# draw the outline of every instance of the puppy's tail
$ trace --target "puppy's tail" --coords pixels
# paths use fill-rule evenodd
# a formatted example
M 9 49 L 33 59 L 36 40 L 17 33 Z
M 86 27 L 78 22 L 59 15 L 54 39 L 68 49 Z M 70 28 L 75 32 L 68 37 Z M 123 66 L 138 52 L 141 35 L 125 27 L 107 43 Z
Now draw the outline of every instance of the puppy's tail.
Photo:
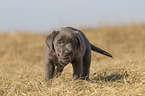
M 91 45 L 91 50 L 93 50 L 94 51 L 102 54 L 110 57 L 113 58 L 113 56 L 109 53 L 97 47 L 92 44 Z

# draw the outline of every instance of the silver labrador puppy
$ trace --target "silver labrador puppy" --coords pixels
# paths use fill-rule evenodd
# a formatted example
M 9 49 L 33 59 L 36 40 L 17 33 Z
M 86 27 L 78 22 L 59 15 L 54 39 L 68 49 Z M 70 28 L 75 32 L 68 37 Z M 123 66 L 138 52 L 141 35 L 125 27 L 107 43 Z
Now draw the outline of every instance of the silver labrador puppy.
M 96 47 L 90 43 L 86 37 L 80 30 L 70 27 L 64 27 L 66 28 L 62 28 L 56 31 L 54 31 L 47 36 L 46 41 L 45 58 L 45 73 L 46 81 L 47 81 L 52 78 L 55 77 L 59 76 L 63 70 L 63 69 L 68 63 L 72 63 L 73 69 L 73 78 L 76 79 L 80 78 L 82 79 L 89 80 L 89 72 L 91 60 L 91 50 L 95 51 L 108 56 L 111 57 L 112 57 L 112 55 L 105 51 Z

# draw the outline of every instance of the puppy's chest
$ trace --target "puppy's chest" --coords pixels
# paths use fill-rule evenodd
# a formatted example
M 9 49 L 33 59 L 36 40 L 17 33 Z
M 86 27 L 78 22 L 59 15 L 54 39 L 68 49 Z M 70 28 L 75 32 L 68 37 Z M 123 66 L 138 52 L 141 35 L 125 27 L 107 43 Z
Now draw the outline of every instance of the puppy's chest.
M 60 64 L 58 63 L 60 63 L 58 59 L 58 58 L 55 53 L 50 53 L 49 55 L 49 59 L 54 65 L 55 66 L 59 66 Z

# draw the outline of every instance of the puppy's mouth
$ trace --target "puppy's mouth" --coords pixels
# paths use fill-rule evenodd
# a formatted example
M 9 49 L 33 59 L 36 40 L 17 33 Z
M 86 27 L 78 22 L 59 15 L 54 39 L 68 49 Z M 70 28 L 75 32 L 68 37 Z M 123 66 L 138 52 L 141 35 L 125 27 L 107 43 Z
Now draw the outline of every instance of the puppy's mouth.
M 67 58 L 63 58 L 64 61 L 67 62 L 71 61 L 71 58 L 69 57 Z
M 70 57 L 64 57 L 66 58 L 62 58 L 60 59 L 63 64 L 67 64 L 71 62 L 72 58 Z
M 71 62 L 73 57 L 74 56 L 62 56 L 58 55 L 59 59 L 59 61 L 63 64 L 67 64 Z

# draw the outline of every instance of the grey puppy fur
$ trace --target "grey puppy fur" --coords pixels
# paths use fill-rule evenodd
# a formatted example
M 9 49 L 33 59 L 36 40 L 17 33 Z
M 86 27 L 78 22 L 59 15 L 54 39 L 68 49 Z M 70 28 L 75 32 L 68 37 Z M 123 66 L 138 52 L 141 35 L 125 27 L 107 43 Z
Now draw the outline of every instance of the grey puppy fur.
M 62 72 L 64 67 L 69 63 L 71 63 L 73 67 L 73 78 L 76 79 L 80 78 L 82 79 L 89 80 L 89 72 L 91 60 L 91 50 L 98 52 L 107 56 L 112 57 L 112 55 L 107 52 L 102 50 L 102 49 L 96 47 L 90 43 L 84 34 L 80 30 L 70 27 L 66 27 L 58 30 L 55 30 L 48 35 L 46 39 L 45 59 L 45 75 L 46 81 L 48 81 L 54 77 L 58 77 Z

